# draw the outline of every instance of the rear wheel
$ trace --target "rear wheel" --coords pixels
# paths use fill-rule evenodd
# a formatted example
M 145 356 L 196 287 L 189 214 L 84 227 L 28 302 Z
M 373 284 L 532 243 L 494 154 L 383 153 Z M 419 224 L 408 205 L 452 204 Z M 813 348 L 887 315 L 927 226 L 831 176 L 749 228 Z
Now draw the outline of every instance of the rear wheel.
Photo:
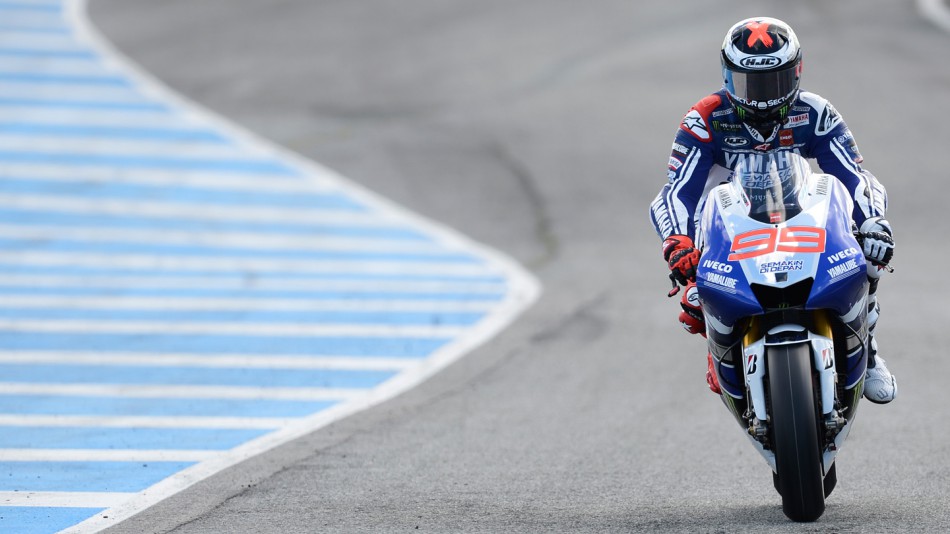
M 817 520 L 823 514 L 825 491 L 822 474 L 822 464 L 812 374 L 810 346 L 805 344 L 768 347 L 767 359 L 771 408 L 771 440 L 776 459 L 777 477 L 777 488 L 782 497 L 784 514 L 794 521 L 804 522 Z

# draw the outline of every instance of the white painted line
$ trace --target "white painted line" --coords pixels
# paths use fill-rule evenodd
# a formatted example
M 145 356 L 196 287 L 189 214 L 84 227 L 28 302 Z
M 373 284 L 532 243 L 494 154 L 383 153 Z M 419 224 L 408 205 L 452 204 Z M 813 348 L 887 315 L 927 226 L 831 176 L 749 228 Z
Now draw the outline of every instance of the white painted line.
M 63 19 L 61 13 L 51 12 L 34 12 L 10 10 L 3 10 L 2 14 L 5 25 L 17 27 L 43 27 L 41 28 L 53 27 L 58 28 L 63 27 Z
M 96 288 L 116 290 L 122 288 L 146 288 L 150 290 L 176 289 L 233 290 L 251 294 L 261 291 L 288 291 L 303 292 L 326 291 L 362 293 L 431 293 L 437 296 L 442 293 L 501 294 L 507 289 L 503 283 L 454 281 L 398 280 L 297 279 L 280 277 L 243 279 L 239 277 L 169 276 L 66 275 L 2 274 L 0 278 L 0 287 L 59 288 Z M 9 235 L 10 226 L 0 228 L 0 234 Z M 339 244 L 349 246 L 356 245 L 340 240 Z M 7 303 L 0 298 L 0 309 Z M 372 245 L 380 242 L 368 240 Z M 325 240 L 329 245 L 333 240 Z
M 0 239 L 25 240 L 64 240 L 94 243 L 123 243 L 138 244 L 143 243 L 168 245 L 199 246 L 211 248 L 233 248 L 260 251 L 286 251 L 301 252 L 330 251 L 397 252 L 424 255 L 439 256 L 454 252 L 432 242 L 417 240 L 360 239 L 303 235 L 286 235 L 267 233 L 213 231 L 183 231 L 162 229 L 148 230 L 117 228 L 95 228 L 91 229 L 60 226 L 31 225 L 27 226 L 1 225 L 0 230 Z M 0 283 L 6 281 L 0 277 Z
M 132 353 L 72 352 L 37 351 L 0 351 L 0 363 L 13 364 L 42 364 L 169 367 L 267 369 L 309 369 L 372 371 L 404 371 L 419 366 L 418 360 L 407 358 L 352 357 L 336 356 L 295 356 L 291 357 L 271 356 L 251 356 L 228 354 Z M 0 389 L 0 396 L 9 394 L 6 390 Z
M 82 415 L 78 416 L 29 414 L 25 415 L 0 414 L 0 426 L 29 427 L 83 427 L 106 428 L 183 428 L 244 429 L 275 429 L 283 427 L 292 422 L 294 418 L 209 417 L 193 416 L 98 416 Z
M 53 57 L 40 60 L 34 57 L 6 57 L 0 56 L 0 75 L 16 74 L 31 75 L 37 74 L 41 75 L 68 76 L 79 76 L 95 78 L 107 77 L 112 78 L 114 74 L 106 70 L 103 65 L 96 61 L 68 59 L 62 59 Z M 61 85 L 67 86 L 74 85 L 65 83 Z
M 206 173 L 189 171 L 138 170 L 134 173 L 122 172 L 114 168 L 92 167 L 78 168 L 68 165 L 23 165 L 0 162 L 0 171 L 4 176 L 70 183 L 96 184 L 113 183 L 165 187 L 169 186 L 234 191 L 248 191 L 275 194 L 304 194 L 323 193 L 340 190 L 338 186 L 329 182 L 320 182 L 279 175 L 264 176 L 260 175 L 249 176 L 224 173 Z M 153 128 L 186 128 L 190 126 L 171 123 L 163 124 L 143 124 L 142 127 Z M 51 120 L 45 122 L 65 124 Z
M 24 96 L 2 100 L 2 124 L 29 124 L 47 128 L 57 126 L 76 129 L 109 129 L 134 130 L 138 129 L 159 130 L 200 130 L 201 126 L 171 113 L 155 111 L 135 111 L 107 109 L 92 109 L 64 107 L 64 102 L 75 102 L 92 107 L 113 105 L 122 106 L 152 105 L 156 103 L 145 100 L 140 94 L 126 90 L 128 94 L 115 93 L 117 99 L 103 99 L 101 93 L 89 91 L 89 98 L 76 98 L 81 92 L 70 92 L 72 97 L 46 94 L 40 87 L 35 91 L 23 90 Z M 23 175 L 29 172 L 40 173 L 47 169 L 66 175 L 85 174 L 93 167 L 80 168 L 70 165 L 53 162 L 47 164 L 32 162 L 26 164 L 4 161 L 1 165 L 4 170 L 17 175 Z M 128 179 L 133 177 L 123 170 L 110 167 L 102 167 L 94 170 Z M 177 172 L 160 170 L 142 169 L 143 172 Z M 17 104 L 21 101 L 30 102 L 35 100 L 37 104 Z M 177 184 L 182 185 L 181 179 Z
M 498 300 L 474 300 L 470 301 L 432 300 L 341 300 L 242 298 L 136 297 L 109 295 L 80 296 L 62 295 L 10 295 L 0 291 L 0 307 L 42 309 L 135 310 L 186 311 L 276 311 L 299 312 L 332 311 L 399 312 L 429 312 L 433 313 L 466 312 L 476 313 L 493 311 L 499 304 Z
M 1 41 L 4 48 L 45 50 L 73 50 L 77 49 L 77 44 L 70 36 L 66 35 L 41 33 L 12 30 L 3 30 Z
M 466 332 L 466 327 L 415 325 L 355 325 L 341 324 L 337 325 L 278 323 L 206 322 L 138 321 L 76 320 L 34 320 L 0 319 L 0 332 L 73 333 L 83 334 L 98 333 L 121 334 L 188 335 L 268 336 L 341 337 L 372 338 L 376 337 L 413 338 L 451 338 Z
M 230 273 L 245 272 L 267 273 L 272 272 L 302 274 L 375 274 L 398 275 L 437 275 L 447 277 L 491 276 L 499 273 L 487 270 L 485 265 L 473 263 L 394 261 L 322 260 L 303 260 L 217 256 L 213 257 L 134 254 L 88 254 L 9 250 L 0 250 L 0 263 L 19 266 L 76 267 L 111 269 L 140 269 L 166 271 L 210 271 Z
M 79 100 L 94 102 L 135 103 L 141 102 L 145 100 L 141 94 L 125 87 L 78 87 L 64 88 L 60 86 L 51 86 L 47 84 L 31 83 L 18 83 L 16 84 L 0 84 L 0 98 L 15 98 L 46 99 L 52 102 L 64 100 L 74 101 Z M 21 117 L 21 119 L 52 121 L 55 117 L 50 114 L 37 115 L 31 114 L 27 117 Z M 16 115 L 11 116 L 5 111 L 2 116 L 5 121 L 16 120 Z
M 950 32 L 950 9 L 945 0 L 917 0 L 918 9 L 923 17 L 929 20 L 939 28 L 946 32 Z
M 0 449 L 0 461 L 7 462 L 155 462 L 198 462 L 207 460 L 219 453 L 215 451 L 201 450 L 146 450 L 124 449 Z
M 87 508 L 108 508 L 124 503 L 137 494 L 131 493 L 107 492 L 46 492 L 24 491 L 0 491 L 0 507 L 64 507 Z
M 101 215 L 179 219 L 202 221 L 285 224 L 291 221 L 296 224 L 341 224 L 364 227 L 375 227 L 392 226 L 397 223 L 391 218 L 379 213 L 318 210 L 298 208 L 255 206 L 222 206 L 152 201 L 115 200 L 96 198 L 81 198 L 66 196 L 0 193 L 0 205 L 16 209 L 27 209 L 91 215 Z
M 5 120 L 13 122 L 36 122 L 92 126 L 153 127 L 189 125 L 193 123 L 185 118 L 171 113 L 163 106 L 142 98 L 137 102 L 98 100 L 92 97 L 86 97 L 81 92 L 79 96 L 71 98 L 66 96 L 60 98 L 43 95 L 39 98 L 31 98 L 25 97 L 14 102 L 7 102 L 0 106 Z M 42 164 L 34 163 L 30 167 L 43 168 Z M 116 170 L 104 167 L 100 170 L 114 172 Z M 71 166 L 59 164 L 59 167 L 66 168 Z M 132 107 L 135 111 L 128 111 L 127 107 Z
M 35 384 L 0 382 L 0 388 L 6 395 L 58 395 L 100 397 L 158 398 L 221 399 L 250 399 L 306 401 L 336 401 L 366 397 L 366 389 L 237 387 L 233 386 L 182 386 L 170 384 L 156 385 L 128 385 L 41 383 Z
M 99 139 L 91 137 L 47 136 L 40 137 L 32 136 L 12 135 L 0 133 L 0 151 L 42 156 L 49 154 L 75 156 L 94 156 L 122 158 L 128 156 L 151 158 L 171 158 L 185 160 L 197 160 L 258 161 L 265 160 L 261 154 L 247 148 L 214 142 L 151 140 L 119 139 Z

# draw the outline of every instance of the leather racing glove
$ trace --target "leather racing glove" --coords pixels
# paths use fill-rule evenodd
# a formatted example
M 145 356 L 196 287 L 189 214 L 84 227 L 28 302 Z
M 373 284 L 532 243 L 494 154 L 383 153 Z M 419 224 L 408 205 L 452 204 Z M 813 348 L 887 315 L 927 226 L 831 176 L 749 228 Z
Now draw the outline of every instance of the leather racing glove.
M 695 248 L 691 238 L 685 235 L 672 235 L 664 240 L 662 248 L 664 260 L 667 261 L 671 274 L 671 278 L 676 282 L 684 286 L 691 282 L 695 282 L 696 272 L 699 261 L 700 254 L 699 250 Z
M 871 264 L 868 269 L 868 275 L 873 278 L 879 278 L 881 270 L 887 269 L 894 253 L 895 244 L 891 227 L 888 221 L 882 217 L 873 217 L 864 221 L 859 229 L 861 243 L 865 257 Z
M 681 306 L 682 310 L 679 316 L 679 320 L 684 329 L 691 334 L 700 334 L 706 337 L 704 316 L 700 304 L 698 292 L 695 282 L 690 282 L 686 287 L 681 300 Z

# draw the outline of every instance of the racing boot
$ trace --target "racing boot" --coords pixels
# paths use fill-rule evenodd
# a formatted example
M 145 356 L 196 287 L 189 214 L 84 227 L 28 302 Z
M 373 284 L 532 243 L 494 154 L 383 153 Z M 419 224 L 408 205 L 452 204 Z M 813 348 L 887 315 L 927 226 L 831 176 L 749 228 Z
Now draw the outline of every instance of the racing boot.
M 718 379 L 714 366 L 713 357 L 712 359 L 711 353 L 708 353 L 708 365 L 706 374 L 706 378 L 707 384 L 712 392 L 721 395 L 721 389 L 719 384 Z
M 876 297 L 872 292 L 869 296 L 868 329 L 868 345 L 869 349 L 868 366 L 865 377 L 864 390 L 864 395 L 869 401 L 880 404 L 890 403 L 897 395 L 897 388 L 896 379 L 886 367 L 884 359 L 878 355 L 876 339 L 874 333 L 880 310 Z M 873 288 L 877 284 L 872 284 Z

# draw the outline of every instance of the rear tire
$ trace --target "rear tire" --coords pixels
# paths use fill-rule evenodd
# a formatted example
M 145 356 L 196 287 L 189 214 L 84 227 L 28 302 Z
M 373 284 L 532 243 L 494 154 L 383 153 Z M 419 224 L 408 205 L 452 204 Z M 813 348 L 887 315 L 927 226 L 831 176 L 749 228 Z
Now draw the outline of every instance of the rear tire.
M 771 405 L 771 440 L 776 459 L 778 490 L 782 497 L 783 511 L 789 519 L 799 522 L 815 521 L 823 514 L 825 491 L 822 474 L 822 456 L 820 450 L 810 348 L 808 344 L 767 347 L 768 380 Z

